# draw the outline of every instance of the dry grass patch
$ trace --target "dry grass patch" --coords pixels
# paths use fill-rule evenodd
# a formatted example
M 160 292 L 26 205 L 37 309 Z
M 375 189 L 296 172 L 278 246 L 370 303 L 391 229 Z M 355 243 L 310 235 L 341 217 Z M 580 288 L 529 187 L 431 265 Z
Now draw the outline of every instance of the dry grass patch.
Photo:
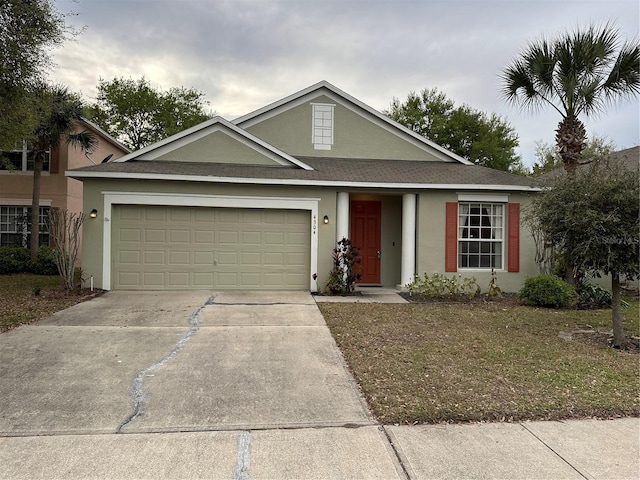
M 558 337 L 561 331 L 588 330 L 609 332 L 611 326 L 610 311 L 549 310 L 498 304 L 412 304 L 402 305 L 353 303 L 349 304 L 318 304 L 334 337 L 376 417 L 383 423 L 422 423 L 632 416 L 640 415 L 639 355 L 614 350 L 589 340 L 588 335 L 575 335 L 571 342 Z M 625 327 L 629 334 L 639 335 L 638 305 L 636 301 L 630 309 L 625 310 Z
M 76 290 L 70 293 L 63 288 L 59 276 L 46 276 L 30 274 L 11 274 L 9 275 L 0 275 L 0 332 L 4 332 L 21 325 L 30 323 L 47 317 L 56 312 L 80 302 L 87 298 L 87 291 Z M 33 292 L 39 288 L 38 296 Z

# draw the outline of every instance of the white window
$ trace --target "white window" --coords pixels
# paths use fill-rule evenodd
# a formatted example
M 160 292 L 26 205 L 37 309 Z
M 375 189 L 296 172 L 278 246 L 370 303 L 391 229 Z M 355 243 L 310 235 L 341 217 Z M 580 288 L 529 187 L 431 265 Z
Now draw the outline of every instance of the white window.
M 502 269 L 504 264 L 503 258 L 505 205 L 498 203 L 483 203 L 459 202 L 458 207 L 458 268 L 485 269 Z
M 0 170 L 6 170 L 21 171 L 25 172 L 34 170 L 34 164 L 33 151 L 29 149 L 29 146 L 27 142 L 23 142 L 22 147 L 11 150 L 0 152 Z M 43 165 L 43 171 L 50 171 L 50 153 L 48 150 L 45 154 Z
M 17 246 L 28 247 L 30 242 L 30 230 L 29 225 L 31 208 L 20 206 L 0 206 L 0 246 Z M 48 225 L 49 211 L 49 207 L 42 207 L 41 205 L 39 215 L 39 223 L 40 227 L 39 234 L 39 245 L 49 245 L 49 229 Z
M 335 105 L 329 104 L 318 104 L 312 103 L 312 142 L 315 150 L 330 150 L 334 140 L 334 109 Z

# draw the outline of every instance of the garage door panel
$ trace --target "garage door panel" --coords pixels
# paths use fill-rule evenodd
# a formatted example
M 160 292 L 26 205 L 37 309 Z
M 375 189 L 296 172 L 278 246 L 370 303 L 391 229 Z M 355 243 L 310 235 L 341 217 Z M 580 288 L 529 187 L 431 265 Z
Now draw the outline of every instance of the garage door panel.
M 290 267 L 296 267 L 301 268 L 305 267 L 307 262 L 307 258 L 306 254 L 302 253 L 290 253 L 286 255 L 286 260 L 283 264 Z
M 194 243 L 210 244 L 214 244 L 214 232 L 212 231 L 195 230 L 193 233 L 193 237 Z
M 118 255 L 118 261 L 122 264 L 129 264 L 138 265 L 140 262 L 140 251 L 131 251 L 121 250 Z
M 166 283 L 165 276 L 164 272 L 144 272 L 142 275 L 142 287 L 163 289 Z
M 153 229 L 146 228 L 144 231 L 144 243 L 165 243 L 166 239 L 166 230 Z
M 195 287 L 200 288 L 211 288 L 211 285 L 214 285 L 214 272 L 195 272 L 193 275 L 193 283 Z
M 116 205 L 112 213 L 113 221 L 112 232 L 113 288 L 146 289 L 233 288 L 278 289 L 305 289 L 309 287 L 310 239 L 310 215 L 308 211 L 249 209 Z
M 169 241 L 172 243 L 191 243 L 191 232 L 188 230 L 181 230 L 183 229 L 178 230 L 172 229 L 169 235 Z
M 144 265 L 164 265 L 166 262 L 166 253 L 163 251 L 153 251 L 146 250 L 144 253 Z
M 308 240 L 304 234 L 302 233 L 288 233 L 287 236 L 287 241 L 288 245 L 293 246 L 297 246 L 306 247 Z
M 185 288 L 190 286 L 190 276 L 189 272 L 167 272 L 168 282 L 168 286 L 172 288 Z
M 218 244 L 223 245 L 228 245 L 237 246 L 239 242 L 239 236 L 237 231 L 231 231 L 223 230 L 218 233 Z
M 276 245 L 284 248 L 285 241 L 285 237 L 284 232 L 266 232 L 264 236 L 264 243 L 268 245 Z
M 233 209 L 219 209 L 216 213 L 216 221 L 223 223 L 230 223 L 237 224 L 240 218 L 239 215 L 239 210 Z
M 192 263 L 190 257 L 190 251 L 171 251 L 169 255 L 169 266 L 188 266 Z
M 237 267 L 239 263 L 238 258 L 238 252 L 219 252 L 218 255 L 218 265 L 223 266 L 228 266 Z
M 241 255 L 241 266 L 251 266 L 260 267 L 261 263 L 261 254 L 257 252 L 243 252 Z
M 126 288 L 128 287 L 133 288 L 139 288 L 141 284 L 141 275 L 137 272 L 120 272 L 117 279 L 119 284 Z
M 137 228 L 122 228 L 119 232 L 119 238 L 120 242 L 140 242 L 142 235 L 141 229 Z
M 195 251 L 194 254 L 194 265 L 199 266 L 210 266 L 214 265 L 214 253 L 211 251 Z

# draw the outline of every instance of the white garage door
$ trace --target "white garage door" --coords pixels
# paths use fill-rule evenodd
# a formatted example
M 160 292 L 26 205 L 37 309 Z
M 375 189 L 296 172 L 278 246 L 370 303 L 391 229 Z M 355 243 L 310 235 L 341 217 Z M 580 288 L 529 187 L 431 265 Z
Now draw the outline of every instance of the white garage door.
M 262 289 L 308 289 L 310 273 L 310 212 L 300 210 L 278 210 L 126 205 L 114 205 L 112 216 L 112 278 L 114 289 Z

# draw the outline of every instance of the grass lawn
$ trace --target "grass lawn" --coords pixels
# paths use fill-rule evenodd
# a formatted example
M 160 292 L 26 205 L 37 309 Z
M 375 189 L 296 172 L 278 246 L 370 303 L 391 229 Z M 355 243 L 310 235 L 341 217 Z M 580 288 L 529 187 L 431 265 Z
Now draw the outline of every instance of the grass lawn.
M 86 292 L 79 291 L 67 294 L 61 285 L 61 280 L 59 276 L 45 276 L 30 274 L 10 274 L 8 275 L 0 275 L 0 332 L 6 331 L 23 324 L 27 324 L 46 317 L 54 313 L 77 303 L 85 296 Z M 36 288 L 40 289 L 39 295 L 33 294 Z
M 374 414 L 381 423 L 391 424 L 548 419 L 630 416 L 640 416 L 640 359 L 638 354 L 615 350 L 593 340 L 594 334 L 575 334 L 570 342 L 559 337 L 560 331 L 591 330 L 609 332 L 611 328 L 611 310 L 553 310 L 498 303 L 476 304 L 404 304 L 326 303 L 319 306 L 345 358 Z M 623 311 L 626 333 L 637 336 L 639 332 L 638 300 Z

